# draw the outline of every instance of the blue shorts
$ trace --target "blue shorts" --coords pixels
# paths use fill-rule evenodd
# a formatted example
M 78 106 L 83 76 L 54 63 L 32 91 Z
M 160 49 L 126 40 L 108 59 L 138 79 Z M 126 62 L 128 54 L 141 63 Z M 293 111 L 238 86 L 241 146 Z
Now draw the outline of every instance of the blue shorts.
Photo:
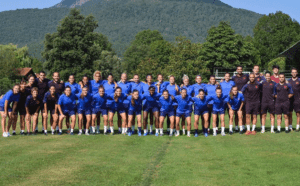
M 147 106 L 143 108 L 143 111 L 150 112 L 155 112 L 159 111 L 159 108 L 157 107 L 147 107 Z
M 176 112 L 176 117 L 180 117 L 184 116 L 185 118 L 190 117 L 191 117 L 191 113 L 189 112 L 184 113 Z
M 62 111 L 65 116 L 69 116 L 69 117 L 76 114 L 75 111 L 76 110 L 70 110 L 72 111 L 67 110 L 63 111 L 65 110 Z
M 219 111 L 214 111 L 213 109 L 212 114 L 225 114 L 225 110 Z
M 124 109 L 114 110 L 116 109 L 109 109 L 109 112 L 113 113 L 118 112 L 119 114 L 126 113 L 126 110 Z
M 198 115 L 201 116 L 209 112 L 208 111 L 208 110 L 205 109 L 201 110 L 195 109 L 194 111 L 194 115 Z
M 108 113 L 107 109 L 95 108 L 92 109 L 92 114 L 97 115 L 99 113 L 101 113 L 103 115 L 108 115 Z
M 167 117 L 165 116 L 172 117 L 170 116 L 175 116 L 175 112 L 173 111 L 168 111 L 170 112 L 165 111 L 161 111 L 160 114 L 160 116 Z
M 87 115 L 91 115 L 92 113 L 91 109 L 84 110 L 82 109 L 78 109 L 77 112 L 79 114 Z
M 0 107 L 0 111 L 4 112 L 4 107 Z M 8 107 L 8 112 L 12 112 L 12 108 Z
M 130 110 L 128 111 L 128 115 L 141 115 L 141 110 L 138 111 Z

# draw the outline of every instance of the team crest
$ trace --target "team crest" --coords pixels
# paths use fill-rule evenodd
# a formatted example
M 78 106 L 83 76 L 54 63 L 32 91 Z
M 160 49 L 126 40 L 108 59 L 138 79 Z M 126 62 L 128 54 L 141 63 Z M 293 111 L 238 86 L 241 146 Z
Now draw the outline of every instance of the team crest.
M 258 88 L 257 84 L 255 87 Z
M 273 85 L 271 82 L 270 85 Z
M 287 89 L 287 86 L 284 86 L 285 89 Z
M 260 81 L 260 78 L 256 79 L 259 81 Z
M 246 77 L 242 78 L 245 79 L 246 79 Z
M 296 84 L 299 84 L 299 82 L 296 82 Z

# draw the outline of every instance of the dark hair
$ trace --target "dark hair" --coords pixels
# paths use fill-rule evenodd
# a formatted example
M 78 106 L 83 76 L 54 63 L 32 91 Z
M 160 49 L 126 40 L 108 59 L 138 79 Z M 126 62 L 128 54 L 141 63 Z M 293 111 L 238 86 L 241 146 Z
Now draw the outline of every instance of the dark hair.
M 278 65 L 274 65 L 273 64 L 272 69 L 277 68 L 279 70 L 280 69 Z
M 215 75 L 210 75 L 210 79 L 211 77 L 215 78 Z
M 202 78 L 201 75 L 196 75 L 195 79 L 198 77 Z
M 237 68 L 243 68 L 243 66 L 239 65 L 238 64 Z
M 35 78 L 36 77 L 32 74 L 31 74 L 27 77 L 28 81 L 31 77 Z
M 114 77 L 112 73 L 109 73 L 107 77 L 111 76 Z
M 230 73 L 228 72 L 227 72 L 223 75 L 226 76 L 224 75 L 229 74 L 230 77 Z
M 135 102 L 133 96 L 131 96 L 131 103 L 134 107 L 135 106 Z M 132 93 L 132 94 L 136 92 L 140 92 L 138 90 L 134 89 Z
M 98 90 L 102 89 L 105 90 L 104 86 L 102 85 L 101 84 L 98 88 Z
M 266 71 L 265 74 L 266 76 L 266 74 L 270 74 L 271 76 L 271 72 L 270 71 Z
M 159 73 L 158 75 L 157 73 L 157 77 L 161 75 L 163 78 L 163 75 Z
M 163 93 L 166 92 L 169 94 L 169 91 L 165 89 L 163 92 Z
M 31 94 L 33 91 L 37 91 L 38 93 L 38 88 L 37 87 L 33 87 L 31 90 Z
M 119 88 L 122 92 L 122 88 L 118 86 L 115 90 L 114 96 L 114 100 L 117 101 L 116 92 Z
M 65 89 L 70 88 L 71 90 L 71 87 L 70 86 L 66 86 Z
M 80 97 L 82 100 L 85 96 L 83 95 L 83 91 L 82 90 Z M 87 89 L 88 91 L 88 87 L 84 87 L 81 89 Z
M 188 90 L 185 88 L 181 88 L 181 91 L 185 90 L 186 91 Z
M 152 86 L 149 86 L 148 90 L 153 89 L 155 90 L 155 87 L 151 85 Z
M 42 74 L 46 74 L 45 71 L 40 71 L 39 74 L 44 73 Z
M 72 76 L 75 78 L 75 75 L 74 74 L 70 74 L 69 77 Z
M 259 67 L 259 65 L 254 65 L 253 68 L 256 66 Z
M 222 90 L 220 85 L 217 85 L 216 90 L 219 89 L 221 89 Z
M 278 74 L 280 75 L 284 75 L 285 77 L 285 74 L 281 72 L 281 73 Z
M 233 91 L 232 93 L 233 88 L 237 88 L 237 86 L 232 86 L 232 87 L 229 94 L 230 95 L 230 99 L 233 99 Z
M 295 70 L 298 71 L 297 68 L 293 67 L 291 70 L 291 71 Z
M 170 80 L 171 77 L 175 78 L 175 76 L 174 75 L 170 75 L 169 78 Z

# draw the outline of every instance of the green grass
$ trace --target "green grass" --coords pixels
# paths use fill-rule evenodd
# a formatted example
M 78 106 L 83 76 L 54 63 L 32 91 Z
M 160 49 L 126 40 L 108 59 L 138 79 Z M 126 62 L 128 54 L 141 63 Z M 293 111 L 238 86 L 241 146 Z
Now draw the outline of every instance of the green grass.
M 142 137 L 135 135 L 130 137 L 121 135 L 107 136 L 102 135 L 89 136 L 51 135 L 23 136 L 19 135 L 7 138 L 0 137 L 0 185 L 132 185 L 284 185 L 299 185 L 300 161 L 300 133 L 293 132 L 288 134 L 283 133 L 277 134 L 270 134 L 268 122 L 266 134 L 258 133 L 254 136 L 247 136 L 238 134 L 213 137 L 212 135 L 207 138 L 201 135 L 197 138 L 184 136 L 176 137 L 165 136 L 161 137 L 150 136 Z M 226 116 L 226 125 L 228 128 L 228 120 Z

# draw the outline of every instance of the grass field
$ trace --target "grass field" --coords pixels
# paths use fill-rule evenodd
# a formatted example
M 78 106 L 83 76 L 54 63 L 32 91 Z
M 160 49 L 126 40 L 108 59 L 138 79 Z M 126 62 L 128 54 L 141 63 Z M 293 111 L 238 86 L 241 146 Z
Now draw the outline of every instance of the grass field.
M 211 135 L 206 138 L 202 135 L 197 138 L 193 137 L 189 138 L 185 136 L 175 137 L 164 136 L 160 137 L 151 136 L 141 137 L 134 135 L 130 137 L 121 135 L 105 136 L 103 134 L 92 136 L 49 135 L 23 136 L 18 135 L 7 138 L 0 137 L 0 185 L 299 185 L 300 167 L 300 133 L 293 132 L 289 133 L 272 134 L 268 131 L 270 125 L 268 122 L 265 134 L 258 133 L 254 136 L 247 136 L 238 134 L 214 137 Z M 228 128 L 228 119 L 225 124 Z M 260 124 L 257 125 L 260 132 Z M 41 123 L 38 128 L 41 130 Z

